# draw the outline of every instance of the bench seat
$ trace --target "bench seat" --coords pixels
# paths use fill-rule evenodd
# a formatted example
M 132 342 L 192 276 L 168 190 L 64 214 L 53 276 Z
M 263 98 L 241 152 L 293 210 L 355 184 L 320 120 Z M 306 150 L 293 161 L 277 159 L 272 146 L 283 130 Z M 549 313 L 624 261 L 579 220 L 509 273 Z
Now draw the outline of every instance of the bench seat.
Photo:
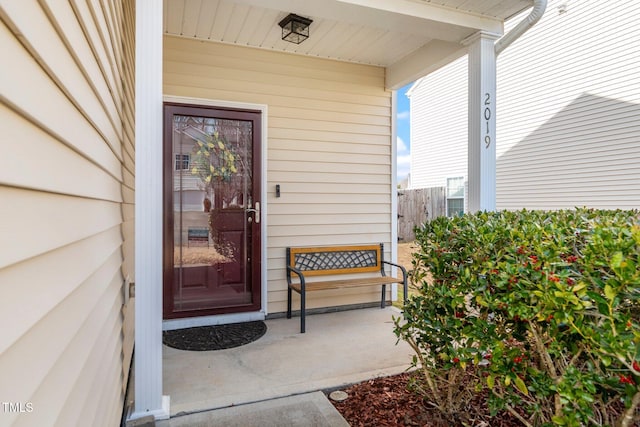
M 292 291 L 300 294 L 301 333 L 305 332 L 306 292 L 367 286 L 381 286 L 381 308 L 385 307 L 386 284 L 403 283 L 404 295 L 404 302 L 407 302 L 408 280 L 406 269 L 402 266 L 383 259 L 384 247 L 382 243 L 371 245 L 361 245 L 287 248 L 287 319 L 292 317 Z M 387 275 L 385 267 L 396 266 L 402 273 L 402 278 Z M 343 276 L 327 280 L 326 276 Z M 311 282 L 307 279 L 314 276 Z M 373 277 L 372 273 L 380 274 Z
M 381 285 L 397 283 L 403 283 L 403 279 L 388 276 L 384 277 L 368 277 L 333 280 L 313 282 L 306 282 L 306 291 L 338 289 L 341 288 L 358 287 L 370 285 Z M 301 292 L 301 283 L 292 283 L 291 288 L 295 291 L 299 293 Z

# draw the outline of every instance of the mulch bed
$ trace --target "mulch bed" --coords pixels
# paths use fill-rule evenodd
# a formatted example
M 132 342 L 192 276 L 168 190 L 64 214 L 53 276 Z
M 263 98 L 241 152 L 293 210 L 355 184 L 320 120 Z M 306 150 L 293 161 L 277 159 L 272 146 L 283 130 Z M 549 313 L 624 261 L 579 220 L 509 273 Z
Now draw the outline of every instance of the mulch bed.
M 439 413 L 431 408 L 416 394 L 407 389 L 407 384 L 412 373 L 406 373 L 399 375 L 379 378 L 356 384 L 344 390 L 349 396 L 344 402 L 331 402 L 352 427 L 374 426 L 379 427 L 404 426 L 440 427 L 449 427 L 453 425 L 464 425 L 461 420 L 457 422 L 450 420 L 443 419 Z M 501 414 L 490 419 L 488 417 L 488 410 L 483 410 L 477 402 L 469 402 L 470 413 L 464 414 L 466 419 L 471 420 L 471 425 L 482 427 L 522 427 L 521 423 L 510 414 Z
M 400 375 L 378 378 L 353 385 L 343 390 L 350 396 L 345 401 L 339 402 L 331 401 L 336 408 L 350 425 L 354 427 L 384 427 L 407 426 L 436 427 L 466 426 L 483 427 L 522 427 L 522 423 L 507 411 L 490 418 L 488 409 L 484 403 L 485 397 L 477 395 L 475 399 L 468 402 L 459 420 L 445 419 L 425 402 L 416 394 L 408 390 L 407 386 L 411 375 L 416 373 L 405 373 Z M 640 422 L 636 421 L 632 426 L 639 427 Z M 621 406 L 613 410 L 623 410 Z
M 420 397 L 408 391 L 406 386 L 410 373 L 375 379 L 356 384 L 344 390 L 349 396 L 344 402 L 331 402 L 351 426 L 427 426 L 429 415 Z

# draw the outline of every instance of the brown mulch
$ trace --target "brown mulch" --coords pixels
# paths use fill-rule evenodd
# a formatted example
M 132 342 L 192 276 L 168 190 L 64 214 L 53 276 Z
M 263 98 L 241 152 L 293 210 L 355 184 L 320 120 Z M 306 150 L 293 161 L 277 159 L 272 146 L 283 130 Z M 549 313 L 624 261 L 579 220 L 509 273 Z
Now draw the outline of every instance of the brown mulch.
M 431 408 L 416 394 L 407 389 L 408 380 L 413 373 L 405 373 L 399 375 L 374 379 L 353 385 L 343 390 L 350 396 L 344 402 L 331 402 L 352 427 L 381 427 L 404 426 L 439 427 L 449 427 L 453 425 L 463 425 L 462 423 L 444 419 L 437 411 Z M 488 411 L 477 408 L 471 401 L 468 406 L 481 413 L 475 414 L 465 414 L 468 419 L 476 419 L 470 425 L 481 427 L 508 427 L 523 426 L 520 422 L 509 414 L 500 414 L 487 422 L 488 416 Z
M 408 391 L 406 386 L 410 373 L 374 379 L 353 385 L 344 390 L 349 396 L 344 402 L 331 402 L 351 426 L 427 426 L 429 415 L 420 397 Z

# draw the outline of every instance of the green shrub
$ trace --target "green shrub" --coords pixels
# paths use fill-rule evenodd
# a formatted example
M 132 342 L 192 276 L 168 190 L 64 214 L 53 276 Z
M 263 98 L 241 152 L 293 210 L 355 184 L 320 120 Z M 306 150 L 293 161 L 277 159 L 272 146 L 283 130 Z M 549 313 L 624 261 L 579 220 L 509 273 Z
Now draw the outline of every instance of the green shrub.
M 506 409 L 528 426 L 549 425 L 577 426 L 586 425 L 632 425 L 636 407 L 640 404 L 640 275 L 639 271 L 640 231 L 638 212 L 578 209 L 552 212 L 528 211 L 469 214 L 454 218 L 437 218 L 415 231 L 419 249 L 414 256 L 414 279 L 421 290 L 404 306 L 404 318 L 396 320 L 395 334 L 410 344 L 415 352 L 414 364 L 420 367 L 424 377 L 414 387 L 453 422 L 459 422 L 463 403 L 471 397 L 485 396 L 492 415 Z

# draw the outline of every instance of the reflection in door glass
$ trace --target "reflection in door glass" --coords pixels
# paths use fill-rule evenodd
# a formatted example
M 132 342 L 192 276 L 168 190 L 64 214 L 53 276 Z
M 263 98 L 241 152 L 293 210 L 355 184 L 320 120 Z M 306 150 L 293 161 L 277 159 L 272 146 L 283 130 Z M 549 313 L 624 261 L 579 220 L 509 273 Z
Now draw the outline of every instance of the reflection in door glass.
M 173 122 L 173 171 L 174 307 L 176 311 L 224 308 L 252 303 L 250 258 L 251 229 L 246 210 L 252 207 L 252 127 L 249 121 L 175 115 Z

